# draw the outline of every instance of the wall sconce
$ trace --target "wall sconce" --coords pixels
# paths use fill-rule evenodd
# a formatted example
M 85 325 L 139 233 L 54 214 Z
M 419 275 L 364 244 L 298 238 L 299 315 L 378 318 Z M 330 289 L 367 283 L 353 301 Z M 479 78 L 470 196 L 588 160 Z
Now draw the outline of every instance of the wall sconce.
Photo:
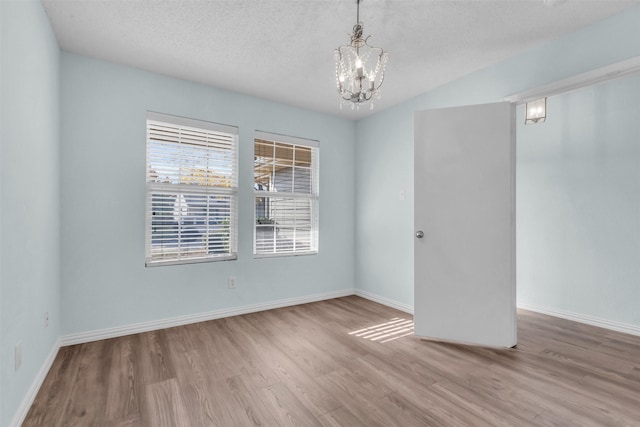
M 526 103 L 526 110 L 525 125 L 531 124 L 535 124 L 544 122 L 546 118 L 546 97 L 544 98 L 532 101 Z

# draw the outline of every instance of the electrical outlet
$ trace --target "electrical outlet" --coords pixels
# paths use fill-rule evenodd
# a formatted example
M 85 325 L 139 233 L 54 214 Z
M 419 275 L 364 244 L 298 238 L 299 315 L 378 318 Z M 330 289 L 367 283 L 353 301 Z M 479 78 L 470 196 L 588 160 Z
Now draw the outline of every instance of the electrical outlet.
M 237 280 L 235 276 L 229 276 L 228 281 L 228 288 L 231 289 L 235 289 L 237 286 Z
M 15 355 L 15 371 L 18 371 L 22 364 L 22 347 L 21 343 L 17 343 L 15 347 L 15 352 L 14 357 Z
M 49 325 L 49 313 L 47 310 L 44 315 L 44 326 L 46 329 Z

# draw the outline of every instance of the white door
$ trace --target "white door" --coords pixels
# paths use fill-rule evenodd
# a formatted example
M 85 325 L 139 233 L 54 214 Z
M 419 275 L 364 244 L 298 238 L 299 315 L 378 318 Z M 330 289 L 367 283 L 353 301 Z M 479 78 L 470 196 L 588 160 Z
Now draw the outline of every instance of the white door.
M 414 222 L 416 235 L 414 239 L 414 307 L 415 335 L 423 338 L 488 346 L 511 347 L 516 345 L 515 254 L 515 106 L 507 102 L 415 112 L 414 135 L 415 164 L 414 175 Z

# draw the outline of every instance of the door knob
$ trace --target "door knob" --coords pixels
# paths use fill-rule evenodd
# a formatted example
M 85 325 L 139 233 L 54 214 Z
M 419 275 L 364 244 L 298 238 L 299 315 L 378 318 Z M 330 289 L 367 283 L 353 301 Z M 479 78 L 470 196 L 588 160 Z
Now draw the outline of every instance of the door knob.
M 420 231 L 417 231 L 415 235 L 416 235 L 417 238 L 423 238 L 424 234 L 422 230 L 418 230 Z

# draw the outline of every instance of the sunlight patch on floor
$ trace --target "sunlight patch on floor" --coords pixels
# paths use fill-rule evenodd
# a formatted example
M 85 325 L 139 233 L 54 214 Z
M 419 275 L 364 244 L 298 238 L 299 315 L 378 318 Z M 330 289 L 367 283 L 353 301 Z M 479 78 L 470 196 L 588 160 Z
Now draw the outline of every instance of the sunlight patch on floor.
M 412 320 L 404 319 L 395 317 L 391 319 L 387 322 L 376 325 L 348 333 L 354 336 L 379 342 L 384 343 L 406 336 L 413 335 L 414 331 L 414 324 Z

